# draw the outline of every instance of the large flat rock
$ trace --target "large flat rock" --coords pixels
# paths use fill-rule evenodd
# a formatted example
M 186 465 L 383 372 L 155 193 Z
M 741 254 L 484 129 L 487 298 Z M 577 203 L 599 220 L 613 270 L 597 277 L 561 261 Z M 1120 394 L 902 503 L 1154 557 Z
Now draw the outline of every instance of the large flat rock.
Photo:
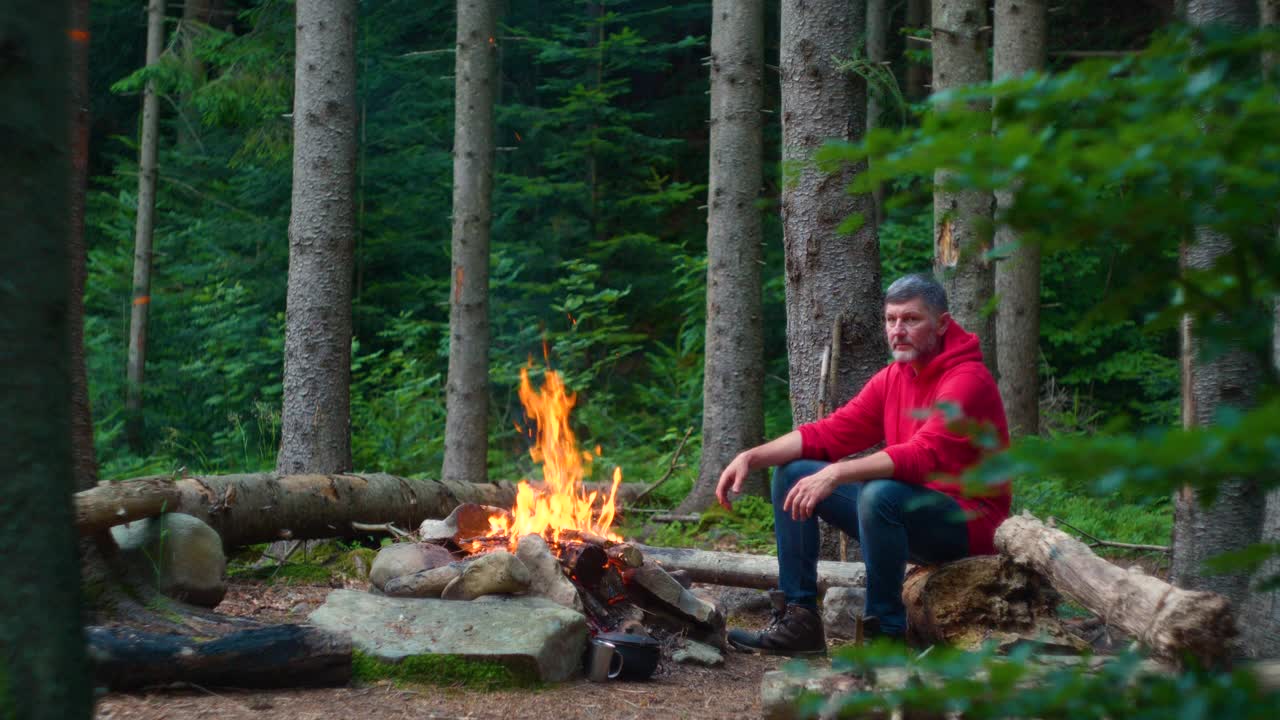
M 574 675 L 580 669 L 588 635 L 585 616 L 539 597 L 508 597 L 474 602 L 419 598 L 396 598 L 349 590 L 334 590 L 323 605 L 310 615 L 310 622 L 328 630 L 349 632 L 355 649 L 385 662 L 396 662 L 415 655 L 448 655 L 462 658 L 499 662 L 518 671 L 534 671 L 542 681 L 561 681 Z

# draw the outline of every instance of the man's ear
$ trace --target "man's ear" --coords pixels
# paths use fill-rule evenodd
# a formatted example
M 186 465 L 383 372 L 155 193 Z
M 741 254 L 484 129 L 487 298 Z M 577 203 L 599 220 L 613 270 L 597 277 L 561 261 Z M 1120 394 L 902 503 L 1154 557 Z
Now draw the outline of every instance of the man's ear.
M 943 312 L 938 319 L 938 329 L 937 333 L 939 337 L 943 336 L 947 331 L 952 320 L 952 317 L 949 312 Z

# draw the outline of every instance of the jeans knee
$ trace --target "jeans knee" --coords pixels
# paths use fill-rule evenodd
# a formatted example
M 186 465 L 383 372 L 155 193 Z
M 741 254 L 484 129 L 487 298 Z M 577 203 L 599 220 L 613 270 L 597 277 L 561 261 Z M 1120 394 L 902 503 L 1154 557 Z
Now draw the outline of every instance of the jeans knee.
M 865 482 L 858 496 L 858 509 L 860 518 L 884 517 L 887 513 L 891 514 L 895 512 L 899 504 L 899 496 L 902 488 L 901 484 L 895 481 L 886 479 L 878 479 Z
M 771 486 L 771 494 L 773 503 L 780 508 L 792 486 L 802 478 L 815 473 L 827 464 L 821 461 L 805 460 L 795 460 L 780 466 L 775 469 Z

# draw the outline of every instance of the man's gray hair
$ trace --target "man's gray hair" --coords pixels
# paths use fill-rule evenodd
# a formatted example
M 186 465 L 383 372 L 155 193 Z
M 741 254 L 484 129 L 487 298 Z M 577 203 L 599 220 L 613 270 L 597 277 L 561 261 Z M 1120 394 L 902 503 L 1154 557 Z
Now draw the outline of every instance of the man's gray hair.
M 938 315 L 948 312 L 948 303 L 945 290 L 931 275 L 924 273 L 905 275 L 896 280 L 890 285 L 885 294 L 884 302 L 896 304 L 904 303 L 917 298 L 923 299 L 924 303 L 930 310 Z

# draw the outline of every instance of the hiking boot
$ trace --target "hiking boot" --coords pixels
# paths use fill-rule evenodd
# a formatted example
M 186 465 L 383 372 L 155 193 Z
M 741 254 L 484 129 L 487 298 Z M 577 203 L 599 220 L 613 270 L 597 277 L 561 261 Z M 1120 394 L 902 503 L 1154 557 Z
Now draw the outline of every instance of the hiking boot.
M 727 636 L 729 644 L 742 651 L 776 655 L 795 656 L 826 655 L 826 644 L 822 621 L 815 608 L 787 603 L 781 593 L 770 593 L 774 604 L 771 621 L 762 632 L 753 632 L 737 629 L 730 631 Z
M 861 644 L 870 644 L 878 641 L 891 643 L 906 646 L 905 633 L 893 633 L 883 630 L 880 619 L 875 616 L 867 616 L 861 619 Z

